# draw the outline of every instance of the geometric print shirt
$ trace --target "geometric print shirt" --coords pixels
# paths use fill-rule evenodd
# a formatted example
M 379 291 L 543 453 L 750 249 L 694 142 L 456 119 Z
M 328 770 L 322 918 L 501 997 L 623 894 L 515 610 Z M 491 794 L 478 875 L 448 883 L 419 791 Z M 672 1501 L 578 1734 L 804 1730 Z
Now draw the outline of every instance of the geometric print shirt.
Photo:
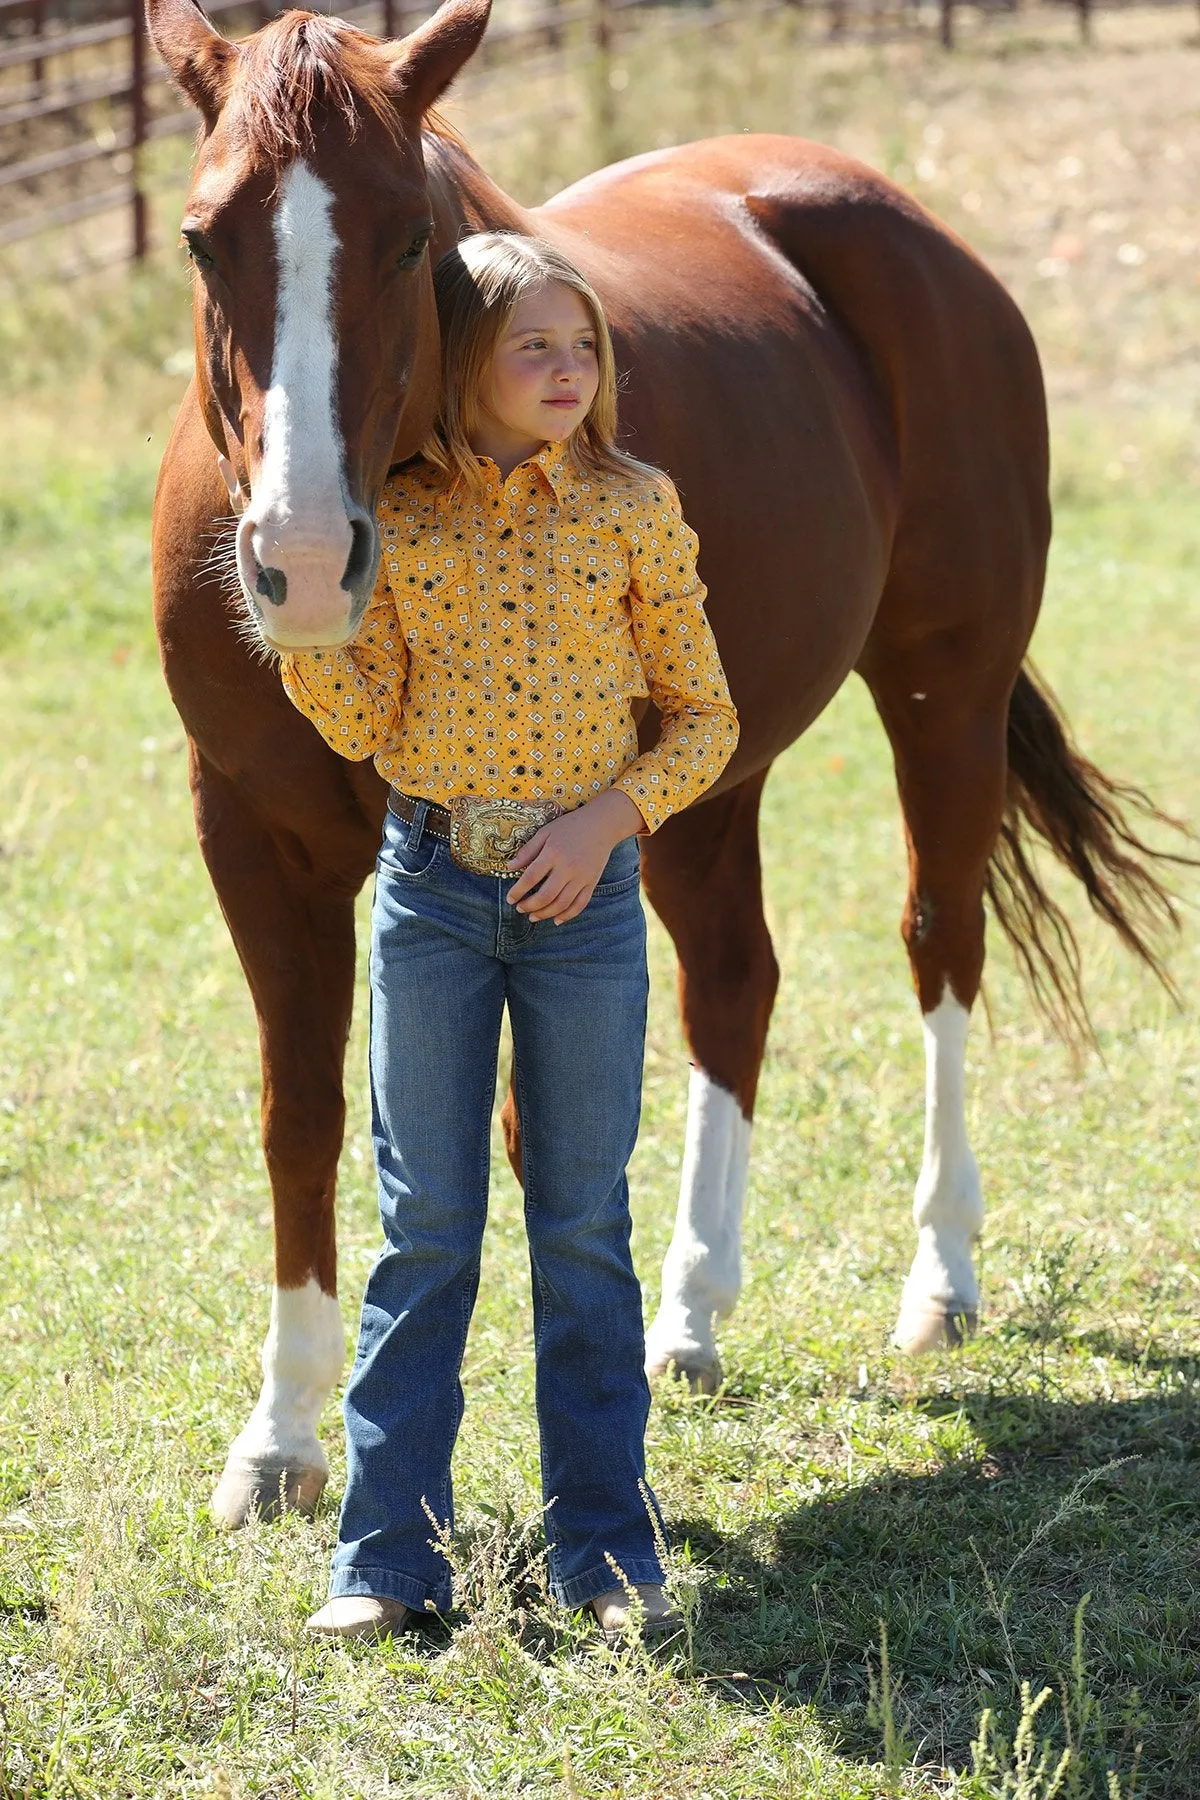
M 712 785 L 736 747 L 739 724 L 703 605 L 706 590 L 696 573 L 697 536 L 684 523 L 676 495 L 636 476 L 593 476 L 580 473 L 562 444 L 549 444 L 503 479 L 494 461 L 480 458 L 483 491 L 450 490 L 443 474 L 421 458 L 402 466 L 385 481 L 378 514 L 382 551 L 378 585 L 353 640 L 340 648 L 286 653 L 280 658 L 284 688 L 335 751 L 352 760 L 372 755 L 381 775 L 401 791 L 447 805 L 455 794 L 556 801 L 567 811 L 614 785 L 630 795 L 650 832 Z M 661 733 L 654 747 L 639 756 L 632 702 L 649 694 L 661 715 Z

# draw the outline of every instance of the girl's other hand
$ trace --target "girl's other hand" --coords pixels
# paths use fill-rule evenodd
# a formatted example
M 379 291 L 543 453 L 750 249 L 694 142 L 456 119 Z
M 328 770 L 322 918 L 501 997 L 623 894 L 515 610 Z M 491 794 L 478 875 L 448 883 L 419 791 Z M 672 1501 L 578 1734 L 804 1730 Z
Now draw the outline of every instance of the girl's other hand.
M 506 901 L 535 921 L 552 918 L 556 925 L 564 924 L 584 910 L 613 849 L 620 841 L 645 830 L 645 823 L 635 803 L 620 789 L 610 789 L 576 810 L 564 814 L 538 830 L 507 865 L 520 875 L 509 890 Z

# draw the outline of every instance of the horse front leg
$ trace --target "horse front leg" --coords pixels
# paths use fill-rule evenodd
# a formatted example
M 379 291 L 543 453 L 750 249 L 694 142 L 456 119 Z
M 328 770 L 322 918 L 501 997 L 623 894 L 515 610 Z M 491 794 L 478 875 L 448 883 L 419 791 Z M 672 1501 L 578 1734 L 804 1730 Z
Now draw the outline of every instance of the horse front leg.
M 330 1472 L 317 1425 L 344 1366 L 344 1333 L 336 1294 L 335 1181 L 344 1128 L 343 1064 L 352 1006 L 354 971 L 353 889 L 325 889 L 314 875 L 291 863 L 234 784 L 194 754 L 193 789 L 200 845 L 251 990 L 258 1020 L 262 1071 L 262 1138 L 273 1200 L 276 1269 L 270 1323 L 262 1353 L 262 1385 L 256 1404 L 231 1446 L 211 1503 L 215 1518 L 228 1527 L 240 1527 L 253 1509 L 270 1518 L 284 1505 L 311 1515 Z
M 921 1010 L 926 1065 L 924 1150 L 912 1207 L 918 1240 L 893 1336 L 897 1347 L 914 1354 L 957 1342 L 976 1325 L 980 1298 L 972 1251 L 983 1224 L 983 1203 L 978 1168 L 968 1140 L 965 1091 L 966 1051 L 970 1012 L 981 983 L 985 945 L 984 899 L 988 868 L 1005 810 L 1008 691 L 996 692 L 994 674 L 973 694 L 970 673 L 956 668 L 935 640 L 924 651 L 893 652 L 865 672 L 892 745 L 908 843 L 908 891 L 901 925 Z
M 758 812 L 766 771 L 671 820 L 647 842 L 643 854 L 646 892 L 673 940 L 678 957 L 680 1006 L 692 1063 L 681 1185 L 673 1235 L 664 1261 L 660 1307 L 647 1335 L 647 1372 L 653 1377 L 673 1367 L 696 1391 L 713 1392 L 722 1380 L 714 1323 L 732 1311 L 741 1286 L 741 1239 L 754 1100 L 779 973 L 763 913 L 758 840 Z

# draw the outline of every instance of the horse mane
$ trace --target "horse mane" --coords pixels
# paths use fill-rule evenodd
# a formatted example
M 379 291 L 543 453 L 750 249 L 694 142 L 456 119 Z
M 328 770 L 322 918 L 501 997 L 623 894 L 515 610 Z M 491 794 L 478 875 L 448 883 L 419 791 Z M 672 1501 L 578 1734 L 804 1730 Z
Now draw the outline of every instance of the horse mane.
M 398 143 L 405 128 L 389 63 L 379 53 L 379 40 L 337 18 L 289 9 L 242 43 L 231 98 L 246 151 L 255 166 L 278 167 L 312 151 L 317 120 L 330 110 L 341 117 L 353 139 L 369 115 Z M 423 128 L 450 143 L 463 145 L 460 136 L 441 115 L 431 108 L 423 119 Z

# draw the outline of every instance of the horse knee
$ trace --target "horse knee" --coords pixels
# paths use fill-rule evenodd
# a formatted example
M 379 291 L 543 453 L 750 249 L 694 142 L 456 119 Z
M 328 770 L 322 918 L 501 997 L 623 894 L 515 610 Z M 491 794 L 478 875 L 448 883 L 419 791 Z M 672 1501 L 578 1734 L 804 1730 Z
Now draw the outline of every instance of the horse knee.
M 346 1111 L 343 1087 L 339 1082 L 289 1089 L 287 1095 L 273 1094 L 263 1109 L 262 1130 L 263 1149 L 273 1184 L 278 1180 L 309 1188 L 315 1181 L 323 1187 L 336 1169 L 344 1135 Z

